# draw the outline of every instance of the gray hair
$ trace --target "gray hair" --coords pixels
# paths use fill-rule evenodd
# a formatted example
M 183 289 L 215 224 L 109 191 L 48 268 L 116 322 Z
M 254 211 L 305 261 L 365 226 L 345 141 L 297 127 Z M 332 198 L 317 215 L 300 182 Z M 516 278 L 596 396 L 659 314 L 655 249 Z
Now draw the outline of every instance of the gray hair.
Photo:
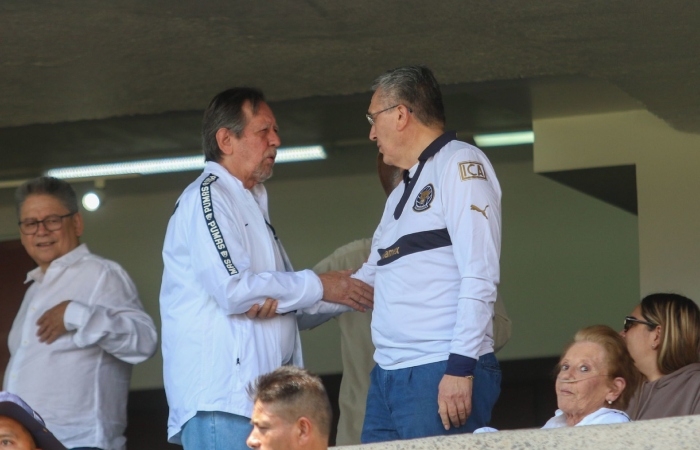
M 332 417 L 332 409 L 325 389 L 319 377 L 310 373 L 306 370 L 295 366 L 282 366 L 274 371 L 258 377 L 254 384 L 249 385 L 247 389 L 249 395 L 254 401 L 273 406 L 276 413 L 292 424 L 300 417 L 307 417 L 318 429 L 321 435 L 327 438 L 330 436 Z
M 247 119 L 243 109 L 244 104 L 249 101 L 253 115 L 257 113 L 258 105 L 265 100 L 263 93 L 259 89 L 242 87 L 227 90 L 216 95 L 211 101 L 204 113 L 202 128 L 202 144 L 205 160 L 219 162 L 223 156 L 216 139 L 216 134 L 221 127 L 228 129 L 240 138 L 247 123 Z
M 430 69 L 424 66 L 416 65 L 396 68 L 388 71 L 377 78 L 371 88 L 373 92 L 381 89 L 381 95 L 396 104 L 404 104 L 411 109 L 416 118 L 423 124 L 444 126 L 446 120 L 440 88 L 438 83 Z
M 78 202 L 75 192 L 69 183 L 63 180 L 51 177 L 42 176 L 28 181 L 19 186 L 15 192 L 15 205 L 18 218 L 20 218 L 20 211 L 22 206 L 28 197 L 32 195 L 46 195 L 51 196 L 59 200 L 70 213 L 78 213 Z

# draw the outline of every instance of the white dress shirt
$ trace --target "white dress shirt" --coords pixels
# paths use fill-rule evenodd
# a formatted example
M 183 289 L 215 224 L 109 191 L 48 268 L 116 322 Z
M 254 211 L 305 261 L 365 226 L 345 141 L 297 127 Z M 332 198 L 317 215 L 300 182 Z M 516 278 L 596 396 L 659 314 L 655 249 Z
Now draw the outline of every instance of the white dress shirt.
M 4 389 L 18 395 L 35 408 L 46 422 L 48 428 L 67 447 L 97 447 L 107 450 L 125 449 L 126 408 L 132 365 L 148 359 L 157 350 L 157 334 L 153 321 L 143 309 L 136 288 L 126 272 L 116 263 L 90 253 L 85 243 L 50 263 L 45 273 L 38 267 L 28 273 L 26 282 L 34 281 L 27 291 L 9 334 L 8 343 L 11 355 L 5 374 Z M 48 310 L 66 300 L 71 300 L 64 314 L 64 326 L 69 331 L 50 344 L 38 342 L 36 321 Z

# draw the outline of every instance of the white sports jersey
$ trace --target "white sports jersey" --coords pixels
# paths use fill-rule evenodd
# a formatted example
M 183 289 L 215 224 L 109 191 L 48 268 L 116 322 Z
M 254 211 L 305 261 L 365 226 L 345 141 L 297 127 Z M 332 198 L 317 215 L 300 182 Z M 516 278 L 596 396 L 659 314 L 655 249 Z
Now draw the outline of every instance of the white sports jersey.
M 417 164 L 408 171 L 410 181 L 398 186 L 388 198 L 381 221 L 374 235 L 370 259 L 354 276 L 375 287 L 375 306 L 372 323 L 372 336 L 376 349 L 374 360 L 384 369 L 398 369 L 447 360 L 450 354 L 476 359 L 493 351 L 492 326 L 493 306 L 497 293 L 501 239 L 501 189 L 492 166 L 484 154 L 478 148 L 456 140 L 455 132 L 447 132 L 434 141 L 421 155 Z

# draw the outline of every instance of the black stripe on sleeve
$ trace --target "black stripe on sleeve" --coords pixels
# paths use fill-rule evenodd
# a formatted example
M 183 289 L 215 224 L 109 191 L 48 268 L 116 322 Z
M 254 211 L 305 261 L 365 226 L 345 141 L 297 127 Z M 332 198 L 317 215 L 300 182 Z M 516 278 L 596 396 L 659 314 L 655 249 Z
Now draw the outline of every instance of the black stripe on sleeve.
M 384 249 L 378 249 L 380 258 L 376 265 L 382 266 L 390 263 L 404 256 L 423 251 L 435 249 L 452 245 L 451 239 L 448 231 L 445 227 L 444 229 L 430 230 L 405 235 L 400 238 L 392 245 Z
M 231 276 L 239 273 L 232 261 L 214 214 L 210 185 L 218 179 L 218 176 L 211 174 L 203 180 L 200 187 L 200 195 L 204 217 L 213 242 L 218 252 L 224 266 Z

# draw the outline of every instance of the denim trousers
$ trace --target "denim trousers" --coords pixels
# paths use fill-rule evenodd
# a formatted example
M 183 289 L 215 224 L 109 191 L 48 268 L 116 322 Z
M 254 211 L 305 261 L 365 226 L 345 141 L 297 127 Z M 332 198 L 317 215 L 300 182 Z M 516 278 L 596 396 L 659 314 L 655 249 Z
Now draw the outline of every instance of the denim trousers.
M 196 415 L 184 425 L 181 436 L 182 444 L 185 450 L 248 450 L 246 441 L 253 428 L 249 418 L 233 414 L 216 411 L 198 411 Z
M 394 370 L 384 370 L 376 364 L 370 375 L 370 386 L 367 399 L 365 420 L 361 437 L 361 443 L 368 443 L 472 432 L 476 429 L 488 425 L 491 417 L 491 412 L 500 394 L 501 374 L 499 363 L 492 352 L 480 357 L 475 368 L 472 393 L 472 411 L 465 425 L 457 428 L 451 425 L 450 430 L 445 430 L 438 412 L 438 387 L 446 369 L 447 361 Z

